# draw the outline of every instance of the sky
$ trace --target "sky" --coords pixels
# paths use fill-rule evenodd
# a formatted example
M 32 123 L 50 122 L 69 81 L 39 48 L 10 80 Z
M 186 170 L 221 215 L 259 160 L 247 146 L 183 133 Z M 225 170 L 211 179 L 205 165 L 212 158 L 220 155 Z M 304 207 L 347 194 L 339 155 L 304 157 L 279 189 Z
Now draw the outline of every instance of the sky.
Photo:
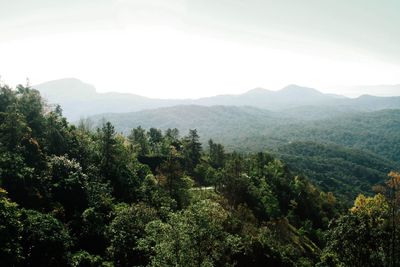
M 0 73 L 2 81 L 13 86 L 29 78 L 31 85 L 67 77 L 73 77 L 94 85 L 99 92 L 118 91 L 160 98 L 195 98 L 220 94 L 238 94 L 257 87 L 277 90 L 289 84 L 295 84 L 316 88 L 324 92 L 355 96 L 365 93 L 377 95 L 400 95 L 399 87 L 382 91 L 371 85 L 400 85 L 400 0 L 301 0 L 118 0 L 0 0 Z

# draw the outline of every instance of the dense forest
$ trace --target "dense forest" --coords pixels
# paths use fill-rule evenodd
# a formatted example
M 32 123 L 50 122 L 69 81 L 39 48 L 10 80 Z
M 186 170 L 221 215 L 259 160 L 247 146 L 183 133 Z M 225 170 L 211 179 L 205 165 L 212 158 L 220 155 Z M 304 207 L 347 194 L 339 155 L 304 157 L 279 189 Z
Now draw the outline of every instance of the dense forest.
M 295 172 L 306 176 L 316 185 L 325 191 L 331 191 L 342 200 L 348 203 L 352 203 L 355 197 L 361 192 L 367 195 L 373 195 L 373 186 L 384 182 L 387 178 L 387 174 L 393 169 L 400 170 L 400 164 L 384 158 L 372 153 L 354 148 L 350 148 L 333 144 L 324 144 L 313 142 L 305 142 L 297 141 L 278 147 L 277 151 L 274 151 L 274 155 L 282 160 Z
M 86 118 L 87 123 L 99 128 L 104 121 L 109 121 L 114 125 L 116 130 L 128 136 L 132 128 L 140 126 L 146 129 L 154 127 L 163 129 L 176 128 L 185 133 L 191 129 L 197 129 L 202 141 L 205 145 L 211 137 L 216 143 L 222 143 L 228 152 L 237 151 L 243 153 L 269 152 L 276 157 L 281 159 L 297 173 L 305 175 L 323 190 L 333 192 L 337 196 L 341 196 L 347 203 L 352 203 L 357 194 L 361 192 L 368 195 L 373 195 L 372 185 L 386 181 L 388 172 L 400 169 L 399 149 L 400 110 L 383 110 L 371 112 L 347 112 L 329 107 L 324 108 L 312 106 L 277 112 L 251 107 L 227 106 L 208 106 L 179 106 L 129 113 L 102 114 Z
M 222 145 L 211 140 L 204 144 L 195 128 L 181 134 L 177 128 L 164 129 L 135 127 L 125 135 L 117 132 L 112 124 L 106 121 L 94 129 L 83 120 L 77 125 L 70 124 L 63 116 L 61 106 L 48 106 L 36 90 L 23 86 L 13 89 L 3 84 L 0 89 L 0 261 L 2 266 L 318 266 L 399 266 L 400 241 L 398 228 L 400 197 L 400 174 L 389 170 L 390 165 L 378 166 L 378 161 L 341 148 L 302 143 L 280 150 L 281 160 L 266 152 L 251 153 L 228 151 Z M 366 178 L 374 186 L 373 190 L 360 185 L 360 190 L 372 190 L 370 195 L 359 194 L 350 206 L 346 205 L 348 197 L 357 193 L 358 187 L 342 194 L 325 191 L 328 181 L 308 180 L 307 174 L 319 171 L 317 166 L 328 164 L 317 158 L 318 153 L 325 150 L 324 154 L 339 153 L 343 158 L 354 157 L 353 163 L 364 166 L 360 171 L 368 171 L 365 161 L 370 163 L 373 175 Z M 291 150 L 299 154 L 298 164 L 285 164 L 285 157 Z M 399 160 L 392 150 L 399 144 L 394 142 L 385 153 L 393 160 Z M 335 175 L 339 181 L 341 173 Z
M 304 107 L 303 110 L 295 109 L 291 111 L 274 112 L 253 107 L 219 106 L 206 107 L 202 106 L 174 106 L 176 107 L 163 108 L 130 113 L 120 113 L 100 114 L 89 118 L 95 126 L 100 125 L 104 119 L 113 123 L 118 131 L 128 134 L 131 129 L 140 126 L 147 128 L 154 127 L 163 129 L 172 128 L 177 128 L 181 131 L 187 131 L 195 127 L 206 142 L 210 137 L 221 143 L 224 143 L 229 151 L 258 152 L 278 147 L 296 141 L 307 141 L 339 145 L 364 150 L 390 160 L 400 162 L 400 137 L 398 133 L 400 129 L 400 109 L 391 109 L 368 112 L 347 112 L 343 114 L 339 109 L 330 109 L 318 107 Z

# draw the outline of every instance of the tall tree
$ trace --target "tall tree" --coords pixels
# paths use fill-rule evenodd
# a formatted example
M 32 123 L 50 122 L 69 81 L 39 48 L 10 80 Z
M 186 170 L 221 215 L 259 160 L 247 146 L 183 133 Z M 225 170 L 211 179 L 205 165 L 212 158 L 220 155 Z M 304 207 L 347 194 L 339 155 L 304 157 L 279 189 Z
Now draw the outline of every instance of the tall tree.
M 170 155 L 165 162 L 160 166 L 159 171 L 158 180 L 164 187 L 168 192 L 171 197 L 176 201 L 178 208 L 183 208 L 188 205 L 189 201 L 189 194 L 188 189 L 192 186 L 192 182 L 190 178 L 184 175 L 181 165 L 178 159 Z
M 161 146 L 163 139 L 162 133 L 161 130 L 154 128 L 150 128 L 148 132 L 149 143 L 151 147 L 152 153 L 152 154 L 159 155 L 161 151 Z
M 101 163 L 100 161 L 101 170 L 104 175 L 106 179 L 112 180 L 114 179 L 113 175 L 115 170 L 116 145 L 117 143 L 116 139 L 116 135 L 114 127 L 110 122 L 106 122 L 100 130 L 99 129 L 101 156 Z
M 7 110 L 11 105 L 16 103 L 16 92 L 6 85 L 2 86 L 1 84 L 0 87 L 0 113 L 4 112 L 8 111 Z
M 128 136 L 128 140 L 130 141 L 133 146 L 134 150 L 140 155 L 147 155 L 149 152 L 149 145 L 148 136 L 146 135 L 146 131 L 140 125 L 139 127 L 132 129 L 130 135 Z
M 139 186 L 141 175 L 145 175 L 146 170 L 142 169 L 136 158 L 131 152 L 126 145 L 124 136 L 116 135 L 114 128 L 108 121 L 99 132 L 101 149 L 101 172 L 106 180 L 110 182 L 113 188 L 114 196 L 120 200 L 128 201 L 132 201 L 136 199 L 136 192 Z
M 32 130 L 32 134 L 35 138 L 39 139 L 43 138 L 43 132 L 45 121 L 44 117 L 45 111 L 44 106 L 45 108 L 44 102 L 40 95 L 39 91 L 20 85 L 17 86 L 18 109 L 24 117 L 27 124 Z
M 196 166 L 200 161 L 202 149 L 202 146 L 199 140 L 199 136 L 196 129 L 192 130 L 189 130 L 189 134 L 185 137 L 183 141 L 184 149 L 184 154 L 186 166 L 185 167 L 187 171 L 191 174 L 193 174 L 194 169 Z
M 215 168 L 222 168 L 224 165 L 225 160 L 225 156 L 224 147 L 220 144 L 215 144 L 211 138 L 208 142 L 209 148 L 209 153 L 210 165 Z

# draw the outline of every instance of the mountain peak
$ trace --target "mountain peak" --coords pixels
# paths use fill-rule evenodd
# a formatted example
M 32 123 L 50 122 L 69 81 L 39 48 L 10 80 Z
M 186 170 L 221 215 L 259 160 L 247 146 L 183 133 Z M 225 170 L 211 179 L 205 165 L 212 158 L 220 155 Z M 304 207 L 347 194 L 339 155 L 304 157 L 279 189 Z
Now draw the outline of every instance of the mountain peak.
M 82 96 L 86 96 L 96 94 L 96 90 L 94 86 L 84 82 L 76 78 L 62 78 L 64 79 L 59 79 L 46 82 L 33 86 L 33 88 L 37 89 L 44 95 L 48 97 L 54 96 L 58 98 L 69 97 Z
M 69 78 L 63 78 L 49 81 L 36 85 L 37 86 L 53 85 L 57 85 L 56 89 L 57 88 L 59 88 L 60 84 L 65 85 L 72 86 L 72 85 L 76 86 L 87 85 L 92 86 L 88 84 L 77 78 L 71 77 L 67 77 Z
M 245 93 L 243 93 L 247 95 L 250 94 L 260 94 L 271 93 L 271 91 L 270 90 L 259 87 L 252 89 L 248 91 Z
M 322 95 L 322 93 L 321 92 L 317 90 L 312 88 L 299 86 L 299 85 L 292 84 L 285 87 L 278 91 L 278 92 L 282 93 L 297 94 L 307 94 Z

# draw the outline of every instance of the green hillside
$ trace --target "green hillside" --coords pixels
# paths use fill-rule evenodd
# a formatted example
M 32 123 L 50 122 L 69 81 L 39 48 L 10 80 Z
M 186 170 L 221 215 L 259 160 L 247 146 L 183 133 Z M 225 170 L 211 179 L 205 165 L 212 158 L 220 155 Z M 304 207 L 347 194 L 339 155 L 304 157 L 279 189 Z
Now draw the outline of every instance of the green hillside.
M 387 175 L 390 171 L 395 169 L 399 170 L 399 164 L 383 158 L 371 153 L 355 149 L 352 149 L 336 145 L 321 144 L 310 142 L 294 142 L 277 148 L 276 154 L 279 158 L 283 159 L 294 172 L 301 173 L 309 178 L 324 191 L 330 191 L 350 202 L 361 192 L 368 194 L 373 194 L 372 187 L 387 180 Z
M 201 142 L 206 143 L 210 138 L 225 145 L 228 151 L 236 150 L 246 153 L 268 151 L 273 152 L 285 161 L 293 171 L 303 174 L 308 177 L 323 190 L 332 192 L 342 197 L 349 204 L 358 193 L 373 194 L 372 187 L 386 180 L 389 170 L 400 170 L 400 134 L 400 110 L 388 110 L 373 112 L 358 112 L 339 114 L 334 118 L 301 120 L 292 116 L 287 112 L 278 113 L 250 107 L 240 107 L 218 106 L 209 107 L 199 106 L 178 106 L 174 107 L 124 114 L 106 114 L 92 117 L 93 121 L 101 122 L 101 118 L 111 121 L 119 131 L 128 134 L 132 128 L 139 126 L 146 128 L 157 127 L 162 129 L 176 128 L 183 132 L 195 127 L 203 138 Z M 307 108 L 307 113 L 315 114 L 326 109 L 314 109 Z
M 400 193 L 400 173 L 391 171 L 386 184 L 384 174 L 392 170 L 394 163 L 364 151 L 333 145 L 299 142 L 284 143 L 285 139 L 276 139 L 276 153 L 281 159 L 267 153 L 248 151 L 244 153 L 226 152 L 224 146 L 211 140 L 205 145 L 194 128 L 181 136 L 178 129 L 134 128 L 125 136 L 117 133 L 113 125 L 105 121 L 95 129 L 83 121 L 77 126 L 72 125 L 64 118 L 60 107 L 53 108 L 46 105 L 38 92 L 27 87 L 19 86 L 14 90 L 6 86 L 0 86 L 0 260 L 4 266 L 240 266 L 390 266 L 387 261 L 396 262 L 400 251 L 395 245 L 398 239 L 396 225 L 400 217 L 396 200 Z M 144 112 L 149 124 L 160 123 L 167 118 L 180 123 L 179 127 L 197 125 L 210 135 L 220 134 L 219 138 L 264 132 L 271 136 L 288 134 L 289 126 L 299 122 L 252 108 L 218 107 L 190 107 Z M 388 134 L 384 142 L 389 142 L 396 127 L 396 114 L 389 111 L 343 118 L 338 122 L 350 130 L 359 127 L 387 126 L 387 129 L 370 129 L 371 134 Z M 304 123 L 303 128 L 294 132 L 292 137 L 303 136 L 314 127 L 328 127 L 332 120 Z M 380 183 L 379 194 L 373 196 L 369 186 Z M 352 197 L 360 192 L 372 196 L 358 195 L 352 208 L 348 209 Z M 314 130 L 308 138 L 325 137 Z
M 284 163 L 268 154 L 249 154 L 225 153 L 223 145 L 211 142 L 204 148 L 195 129 L 182 136 L 175 130 L 162 131 L 152 127 L 148 132 L 138 127 L 127 137 L 118 134 L 110 122 L 106 122 L 94 131 L 89 131 L 85 124 L 75 128 L 62 116 L 60 108 L 53 109 L 45 105 L 37 91 L 21 86 L 13 90 L 6 86 L 0 88 L 0 233 L 0 258 L 3 266 L 227 266 L 269 265 L 274 266 L 311 266 L 319 263 L 324 245 L 323 233 L 328 231 L 329 221 L 339 216 L 340 206 L 333 196 L 318 189 L 306 178 L 291 172 Z
M 400 110 L 386 110 L 371 112 L 351 112 L 324 119 L 306 120 L 300 119 L 283 112 L 270 112 L 265 110 L 249 107 L 214 106 L 210 107 L 196 106 L 177 106 L 166 108 L 130 113 L 101 114 L 90 118 L 98 126 L 102 120 L 111 121 L 119 132 L 127 133 L 133 128 L 140 126 L 146 128 L 155 127 L 163 129 L 172 128 L 177 128 L 182 131 L 186 131 L 191 128 L 196 128 L 203 137 L 204 143 L 210 138 L 224 144 L 229 150 L 250 151 L 265 151 L 290 142 L 299 141 L 309 141 L 335 144 L 367 151 L 396 162 L 400 162 L 400 134 Z M 325 109 L 314 108 L 311 112 L 315 113 L 324 112 Z

